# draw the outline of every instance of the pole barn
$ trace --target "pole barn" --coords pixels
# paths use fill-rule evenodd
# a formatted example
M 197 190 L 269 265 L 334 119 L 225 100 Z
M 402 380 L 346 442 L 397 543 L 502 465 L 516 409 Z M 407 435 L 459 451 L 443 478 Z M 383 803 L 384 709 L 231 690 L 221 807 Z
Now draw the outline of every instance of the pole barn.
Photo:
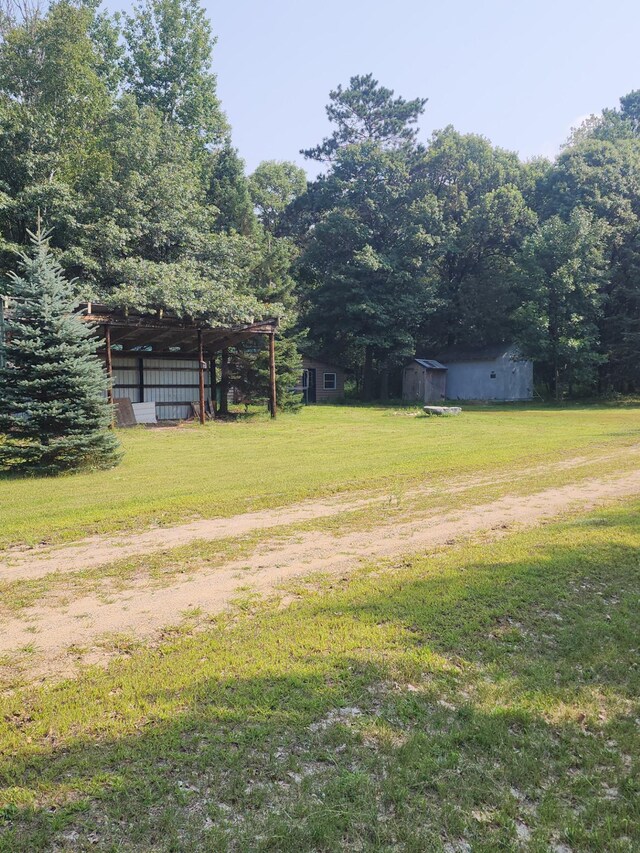
M 99 353 L 104 360 L 109 380 L 110 400 L 127 399 L 141 410 L 141 404 L 147 404 L 155 420 L 172 420 L 185 419 L 195 414 L 203 424 L 206 417 L 216 415 L 216 355 L 220 352 L 222 367 L 221 386 L 224 394 L 224 365 L 228 363 L 229 348 L 258 335 L 269 337 L 269 408 L 272 418 L 276 416 L 275 336 L 279 321 L 274 318 L 234 327 L 212 327 L 204 322 L 190 321 L 166 315 L 161 309 L 153 314 L 134 314 L 94 303 L 80 305 L 80 318 L 95 327 L 101 341 Z

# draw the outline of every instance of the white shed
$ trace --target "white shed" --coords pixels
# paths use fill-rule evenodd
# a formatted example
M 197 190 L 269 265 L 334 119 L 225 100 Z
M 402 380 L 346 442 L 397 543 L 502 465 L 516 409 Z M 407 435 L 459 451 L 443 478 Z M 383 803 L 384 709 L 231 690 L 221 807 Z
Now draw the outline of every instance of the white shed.
M 533 362 L 529 359 L 523 358 L 515 345 L 506 343 L 476 347 L 453 347 L 439 353 L 437 357 L 440 362 L 447 367 L 446 397 L 450 400 L 486 400 L 506 402 L 533 399 Z

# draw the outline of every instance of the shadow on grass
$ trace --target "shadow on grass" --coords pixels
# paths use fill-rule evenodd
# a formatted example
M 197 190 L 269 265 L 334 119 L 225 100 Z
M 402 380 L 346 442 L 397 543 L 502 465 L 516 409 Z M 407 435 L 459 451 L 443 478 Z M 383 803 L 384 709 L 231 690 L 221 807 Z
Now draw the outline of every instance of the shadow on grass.
M 584 519 L 549 533 L 529 534 L 512 553 L 507 542 L 437 559 L 413 559 L 355 577 L 347 586 L 306 597 L 283 612 L 261 607 L 250 619 L 222 616 L 207 634 L 174 640 L 31 698 L 17 697 L 6 706 L 11 757 L 1 763 L 5 802 L 0 850 L 44 850 L 66 842 L 68 849 L 248 850 L 441 849 L 445 839 L 466 838 L 474 850 L 517 849 L 523 838 L 542 849 L 561 837 L 573 850 L 625 850 L 638 831 L 637 792 L 627 766 L 638 736 L 630 703 L 639 694 L 636 660 L 639 557 L 637 514 L 621 511 Z

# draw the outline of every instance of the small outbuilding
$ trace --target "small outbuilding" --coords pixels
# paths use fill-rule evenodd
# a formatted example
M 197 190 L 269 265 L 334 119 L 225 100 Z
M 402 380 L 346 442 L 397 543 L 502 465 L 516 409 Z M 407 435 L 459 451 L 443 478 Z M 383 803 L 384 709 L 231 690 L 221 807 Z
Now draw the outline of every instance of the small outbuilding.
M 324 361 L 303 355 L 302 360 L 303 371 L 293 391 L 302 394 L 303 402 L 307 404 L 340 400 L 344 397 L 345 370 L 337 366 Z
M 439 403 L 446 398 L 447 368 L 438 361 L 431 359 L 421 359 L 417 358 L 404 368 L 403 377 L 403 399 L 406 402 Z
M 451 347 L 437 354 L 436 359 L 416 359 L 405 369 L 403 379 L 403 399 L 407 401 L 438 402 L 443 399 L 454 400 L 487 400 L 499 402 L 525 401 L 533 398 L 533 362 L 522 357 L 515 345 L 503 343 L 478 347 Z

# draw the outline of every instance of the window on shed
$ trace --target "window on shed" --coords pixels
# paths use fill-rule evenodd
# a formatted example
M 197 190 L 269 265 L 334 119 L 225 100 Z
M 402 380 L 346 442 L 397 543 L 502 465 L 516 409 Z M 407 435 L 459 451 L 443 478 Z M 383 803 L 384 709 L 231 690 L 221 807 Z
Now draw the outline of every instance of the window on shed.
M 324 372 L 323 376 L 323 380 L 324 390 L 336 390 L 337 384 L 337 377 L 335 372 Z
M 494 379 L 498 376 L 497 375 L 495 370 L 492 370 L 490 374 L 490 378 L 493 379 Z

